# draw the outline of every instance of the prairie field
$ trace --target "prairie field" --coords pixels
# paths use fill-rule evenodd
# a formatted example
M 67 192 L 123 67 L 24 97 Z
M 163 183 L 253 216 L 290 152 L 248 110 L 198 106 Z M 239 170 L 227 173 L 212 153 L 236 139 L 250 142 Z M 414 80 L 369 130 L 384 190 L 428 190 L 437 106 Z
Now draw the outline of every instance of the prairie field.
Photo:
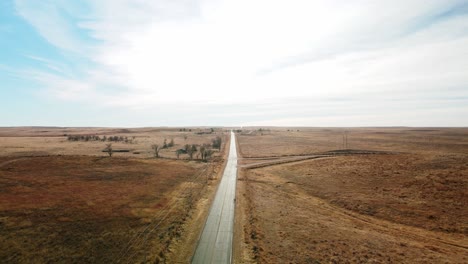
M 142 129 L 2 128 L 0 132 L 0 249 L 0 259 L 6 263 L 92 263 L 185 262 L 190 258 L 197 239 L 223 164 L 224 147 L 207 162 L 189 159 L 188 155 L 182 154 L 178 160 L 173 152 L 187 144 L 207 144 L 217 135 L 227 139 L 221 131 L 205 134 L 182 132 L 177 129 Z M 69 142 L 66 135 L 99 135 L 135 137 L 132 143 L 113 142 L 114 149 L 128 149 L 130 152 L 115 152 L 111 157 L 101 151 L 108 142 L 94 141 Z M 165 139 L 174 139 L 174 146 L 160 151 L 161 158 L 154 158 L 150 144 L 162 144 Z
M 39 127 L 14 127 L 10 128 L 0 128 L 0 145 L 2 148 L 0 152 L 0 156 L 33 156 L 56 155 L 76 155 L 99 156 L 103 156 L 102 150 L 111 142 L 113 149 L 126 151 L 114 154 L 120 157 L 143 158 L 147 158 L 155 156 L 151 147 L 154 143 L 162 147 L 165 139 L 169 143 L 172 139 L 174 142 L 174 146 L 160 151 L 160 156 L 168 158 L 176 158 L 175 150 L 182 148 L 187 144 L 194 144 L 198 145 L 209 144 L 217 136 L 226 137 L 228 133 L 220 129 L 213 130 L 206 128 L 73 128 Z M 89 140 L 69 141 L 68 136 L 81 136 L 118 137 L 127 138 L 128 142 L 122 141 L 101 141 Z M 187 155 L 180 155 L 182 159 L 188 159 Z
M 468 263 L 468 131 L 464 128 L 272 128 L 244 128 L 237 134 L 239 158 L 234 256 L 236 263 Z M 223 129 L 195 128 L 28 128 L 0 128 L 0 259 L 10 263 L 135 263 L 148 261 L 156 263 L 186 263 L 190 260 L 225 162 L 228 133 Z M 201 145 L 210 143 L 218 136 L 222 138 L 222 150 L 216 150 L 208 163 L 195 154 L 192 161 L 187 154 L 176 155 L 175 151 L 189 144 Z M 168 143 L 173 139 L 174 145 L 159 151 L 160 158 L 155 158 L 151 144 L 162 146 L 165 139 Z M 86 136 L 119 137 L 119 141 L 86 140 Z M 111 158 L 103 150 L 110 142 L 115 151 Z M 67 139 L 71 137 L 80 137 L 76 142 Z
M 468 128 L 272 128 L 268 129 L 244 128 L 238 136 L 241 157 L 238 190 L 239 197 L 237 221 L 244 227 L 238 230 L 237 254 L 238 262 L 265 263 L 468 263 Z

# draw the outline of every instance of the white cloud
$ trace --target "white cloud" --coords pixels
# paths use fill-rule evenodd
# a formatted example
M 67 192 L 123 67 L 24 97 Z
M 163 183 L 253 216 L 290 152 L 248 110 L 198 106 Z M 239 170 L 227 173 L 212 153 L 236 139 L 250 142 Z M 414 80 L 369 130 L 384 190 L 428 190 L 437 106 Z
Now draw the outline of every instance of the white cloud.
M 39 1 L 15 0 L 16 9 L 19 15 L 34 27 L 43 38 L 53 45 L 63 50 L 76 53 L 85 54 L 89 51 L 84 42 L 76 35 L 75 35 L 73 23 L 65 18 L 72 14 L 66 13 L 66 5 L 63 4 L 63 1 L 58 1 L 55 3 L 51 1 Z
M 295 105 L 298 98 L 310 98 L 315 102 L 329 102 L 334 97 L 360 98 L 359 104 L 374 106 L 373 100 L 415 98 L 410 102 L 426 110 L 435 102 L 428 100 L 443 95 L 468 99 L 468 13 L 453 15 L 455 7 L 462 5 L 464 1 L 316 1 L 246 1 L 183 0 L 175 1 L 89 1 L 91 13 L 76 15 L 70 6 L 61 1 L 58 7 L 52 3 L 40 4 L 33 1 L 17 0 L 18 13 L 34 26 L 49 42 L 65 51 L 80 52 L 96 66 L 84 69 L 79 77 L 56 74 L 36 74 L 52 93 L 67 99 L 103 102 L 107 105 L 134 108 L 155 108 L 159 105 L 176 108 L 182 103 L 197 105 L 203 104 L 216 112 L 220 104 L 245 104 L 253 106 L 257 103 L 283 102 L 274 110 L 280 114 L 284 104 Z M 304 122 L 311 125 L 317 122 L 332 123 L 339 119 L 322 117 L 315 119 L 303 116 L 298 111 L 278 121 L 282 124 Z M 87 44 L 72 32 L 71 26 L 87 30 L 99 43 Z M 82 20 L 77 24 L 70 26 L 71 21 L 64 18 L 63 12 L 67 15 L 75 15 Z M 343 100 L 350 112 L 360 106 L 351 100 Z M 235 109 L 225 115 L 232 122 L 243 122 L 235 117 Z M 426 118 L 430 122 L 431 115 L 421 113 L 419 118 Z M 399 120 L 389 118 L 388 125 Z M 263 117 L 259 114 L 255 122 L 260 122 Z M 355 120 L 367 117 L 357 114 Z

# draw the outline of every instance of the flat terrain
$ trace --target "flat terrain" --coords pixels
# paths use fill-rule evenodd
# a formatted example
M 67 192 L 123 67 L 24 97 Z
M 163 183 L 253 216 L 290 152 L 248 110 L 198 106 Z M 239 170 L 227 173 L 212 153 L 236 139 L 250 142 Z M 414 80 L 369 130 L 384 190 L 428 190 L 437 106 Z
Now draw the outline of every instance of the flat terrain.
M 402 128 L 348 129 L 348 151 L 335 151 L 343 148 L 343 129 L 271 129 L 271 131 L 245 130 L 238 136 L 243 169 L 240 174 L 238 185 L 238 196 L 245 198 L 238 203 L 237 220 L 243 228 L 238 231 L 236 262 L 270 263 L 468 263 L 468 196 L 468 129 L 444 128 L 424 129 Z M 260 162 L 267 165 L 257 167 Z
M 174 141 L 174 146 L 166 149 L 162 149 L 160 153 L 161 157 L 176 158 L 175 150 L 182 148 L 187 144 L 194 144 L 199 145 L 210 144 L 216 136 L 221 136 L 226 137 L 229 132 L 224 132 L 219 129 L 211 133 L 210 129 L 204 128 L 184 128 L 185 132 L 177 128 L 66 128 L 44 127 L 13 127 L 11 128 L 0 128 L 0 156 L 33 156 L 56 155 L 76 155 L 99 156 L 103 155 L 102 151 L 108 143 L 112 143 L 113 149 L 129 151 L 116 154 L 121 157 L 142 158 L 146 158 L 153 157 L 152 144 L 164 145 L 163 144 L 165 138 L 168 144 L 172 138 Z M 121 141 L 116 142 L 104 141 L 83 140 L 75 141 L 69 141 L 67 136 L 94 136 L 105 137 L 126 137 L 129 142 Z M 184 154 L 180 158 L 189 158 Z
M 117 148 L 127 148 L 141 153 L 115 153 L 111 158 L 101 151 L 106 142 L 70 142 L 59 128 L 5 128 L 0 130 L 0 249 L 0 260 L 7 263 L 134 263 L 147 261 L 156 262 L 186 262 L 192 255 L 205 216 L 223 164 L 224 148 L 208 162 L 189 160 L 188 155 L 181 155 L 180 160 L 175 158 L 174 150 L 186 144 L 199 144 L 208 143 L 217 135 L 223 136 L 222 132 L 201 135 L 175 130 L 140 129 L 120 131 L 122 136 L 135 136 L 136 143 L 115 143 Z M 175 146 L 162 151 L 162 159 L 153 159 L 149 143 L 154 142 L 161 144 L 164 139 L 174 138 Z M 79 134 L 118 135 L 116 129 L 65 129 L 67 134 Z M 37 130 L 48 131 L 41 135 Z

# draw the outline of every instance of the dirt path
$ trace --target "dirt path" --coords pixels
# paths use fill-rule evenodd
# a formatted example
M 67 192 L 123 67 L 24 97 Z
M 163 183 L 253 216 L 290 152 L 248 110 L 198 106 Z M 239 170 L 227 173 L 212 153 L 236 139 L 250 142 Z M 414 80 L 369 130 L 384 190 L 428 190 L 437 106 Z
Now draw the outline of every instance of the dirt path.
M 313 159 L 330 157 L 326 155 L 314 155 L 312 156 L 304 156 L 298 157 L 277 159 L 260 162 L 251 163 L 240 165 L 241 168 L 248 169 L 262 168 L 265 167 L 277 165 L 289 163 L 296 162 Z
M 24 157 L 22 158 L 18 158 L 10 160 L 0 163 L 0 168 L 4 166 L 12 163 L 18 161 L 23 160 L 28 158 Z
M 389 155 L 396 154 L 396 152 L 380 151 L 358 150 L 354 150 L 348 149 L 346 150 L 337 150 L 314 154 L 289 155 L 279 156 L 252 157 L 246 158 L 241 158 L 240 161 L 241 165 L 239 167 L 246 169 L 253 169 L 289 163 L 304 161 L 312 159 L 324 158 L 341 156 L 360 155 Z M 261 162 L 255 162 L 257 161 L 263 161 Z

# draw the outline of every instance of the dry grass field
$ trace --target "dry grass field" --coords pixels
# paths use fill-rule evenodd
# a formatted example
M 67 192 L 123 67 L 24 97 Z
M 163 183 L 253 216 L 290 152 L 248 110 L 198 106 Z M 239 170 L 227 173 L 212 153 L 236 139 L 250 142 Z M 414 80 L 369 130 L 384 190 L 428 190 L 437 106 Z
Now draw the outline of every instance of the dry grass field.
M 220 131 L 210 134 L 197 135 L 192 132 L 181 132 L 175 129 L 88 129 L 36 128 L 1 128 L 0 136 L 0 263 L 136 263 L 148 261 L 152 263 L 165 262 L 186 262 L 190 258 L 208 207 L 210 198 L 216 186 L 218 177 L 223 165 L 224 147 L 210 162 L 190 161 L 187 155 L 181 155 L 180 160 L 175 159 L 174 150 L 186 144 L 197 144 L 210 143 L 215 136 L 220 135 L 227 139 Z M 116 153 L 111 157 L 101 152 L 106 142 L 69 142 L 64 134 L 135 136 L 135 143 L 113 143 L 115 149 L 131 149 L 126 153 Z M 164 139 L 174 138 L 175 146 L 161 152 L 163 159 L 152 158 L 150 144 L 155 143 L 161 144 Z
M 240 236 L 236 250 L 237 263 L 468 263 L 468 128 L 433 128 L 429 129 L 397 128 L 363 128 L 347 129 L 349 150 L 340 152 L 335 151 L 343 148 L 343 129 L 307 128 L 284 129 L 272 128 L 270 132 L 244 128 L 238 139 L 242 157 L 238 188 L 239 199 L 236 220 L 243 228 L 237 231 Z M 361 154 L 354 150 L 378 151 L 373 154 Z M 262 163 L 268 164 L 259 168 L 248 165 Z M 318 154 L 330 154 L 330 150 L 334 154 L 316 158 Z M 303 160 L 310 156 L 316 159 Z
M 207 134 L 211 130 L 207 128 L 185 128 L 186 131 L 182 131 L 178 128 L 65 128 L 43 127 L 15 127 L 11 128 L 0 128 L 0 156 L 33 156 L 56 155 L 77 155 L 100 156 L 104 155 L 101 151 L 105 148 L 107 143 L 111 143 L 114 149 L 129 151 L 115 154 L 120 157 L 143 158 L 148 158 L 154 156 L 150 145 L 154 144 L 163 145 L 164 139 L 169 143 L 172 138 L 174 141 L 174 147 L 161 150 L 160 155 L 163 157 L 176 158 L 175 150 L 182 148 L 187 144 L 195 144 L 199 145 L 208 144 L 217 136 L 227 137 L 228 133 L 224 132 L 220 129 L 216 129 L 212 134 Z M 132 143 L 119 142 L 85 141 L 68 141 L 67 136 L 79 136 L 94 135 L 102 137 L 118 136 L 126 137 L 134 142 Z M 181 158 L 188 158 L 187 155 L 182 155 Z M 204 131 L 206 134 L 196 134 Z

